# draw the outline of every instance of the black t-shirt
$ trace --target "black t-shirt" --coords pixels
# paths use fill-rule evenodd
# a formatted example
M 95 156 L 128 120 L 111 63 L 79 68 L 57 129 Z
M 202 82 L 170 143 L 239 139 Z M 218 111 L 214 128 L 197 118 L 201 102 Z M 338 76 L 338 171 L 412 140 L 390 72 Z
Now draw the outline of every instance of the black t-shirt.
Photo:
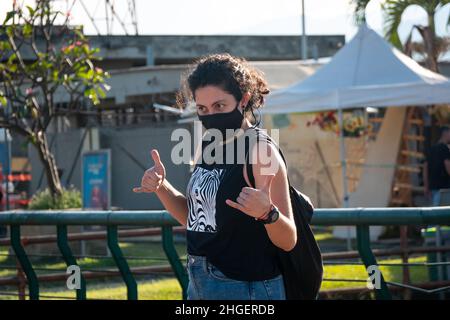
M 277 248 L 271 241 L 263 224 L 246 214 L 226 204 L 225 199 L 236 200 L 243 187 L 248 186 L 243 175 L 243 170 L 245 159 L 238 159 L 238 147 L 237 138 L 232 142 L 234 146 L 234 163 L 228 163 L 222 164 L 218 163 L 208 164 L 204 162 L 196 164 L 186 190 L 189 211 L 187 226 L 187 250 L 189 254 L 204 256 L 216 267 L 229 278 L 244 281 L 256 281 L 272 279 L 281 273 L 277 263 Z M 202 143 L 203 150 L 210 143 Z M 224 158 L 226 160 L 226 148 L 223 148 Z M 245 143 L 246 152 L 250 144 Z
M 439 143 L 431 147 L 427 155 L 428 169 L 429 182 L 429 186 L 430 190 L 435 190 L 447 188 L 450 188 L 450 177 L 446 170 L 444 160 L 450 160 L 450 150 L 447 144 Z

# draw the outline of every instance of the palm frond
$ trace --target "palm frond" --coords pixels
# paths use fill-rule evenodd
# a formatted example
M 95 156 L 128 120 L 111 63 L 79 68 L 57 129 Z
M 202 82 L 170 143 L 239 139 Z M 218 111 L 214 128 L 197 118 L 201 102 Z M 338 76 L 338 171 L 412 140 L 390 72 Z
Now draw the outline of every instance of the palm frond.
M 354 9 L 354 15 L 355 23 L 356 25 L 360 25 L 366 22 L 365 11 L 366 13 L 366 7 L 371 0 L 350 0 L 351 3 L 354 4 L 355 8 Z
M 405 11 L 409 6 L 414 5 L 422 5 L 428 0 L 387 0 L 383 5 L 383 9 L 385 16 L 385 37 L 396 47 L 402 50 L 402 44 L 399 37 L 398 32 L 398 28 L 401 22 L 402 16 Z
M 403 47 L 402 46 L 397 32 L 399 26 L 401 22 L 402 16 L 408 7 L 412 5 L 416 5 L 420 7 L 426 11 L 427 15 L 434 16 L 437 11 L 444 6 L 450 3 L 450 0 L 388 0 L 382 5 L 385 16 L 385 35 L 390 41 L 394 45 L 399 48 Z M 450 24 L 450 13 L 447 22 L 447 28 Z M 430 26 L 434 28 L 436 26 Z
M 450 0 L 444 0 L 440 1 L 440 3 L 441 7 L 446 6 L 444 5 L 450 4 Z M 450 13 L 449 13 L 446 26 L 448 28 L 450 25 Z

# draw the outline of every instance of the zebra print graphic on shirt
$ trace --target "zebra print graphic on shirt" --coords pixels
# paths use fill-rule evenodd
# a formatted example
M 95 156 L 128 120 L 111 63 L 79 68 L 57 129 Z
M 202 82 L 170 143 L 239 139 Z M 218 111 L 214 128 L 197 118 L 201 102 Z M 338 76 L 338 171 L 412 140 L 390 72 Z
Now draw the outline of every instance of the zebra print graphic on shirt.
M 216 232 L 216 220 L 215 218 L 216 210 L 215 206 L 216 202 L 216 195 L 221 179 L 222 173 L 224 169 L 218 169 L 208 170 L 201 167 L 196 167 L 192 175 L 187 187 L 188 210 L 189 212 L 187 230 L 202 232 Z

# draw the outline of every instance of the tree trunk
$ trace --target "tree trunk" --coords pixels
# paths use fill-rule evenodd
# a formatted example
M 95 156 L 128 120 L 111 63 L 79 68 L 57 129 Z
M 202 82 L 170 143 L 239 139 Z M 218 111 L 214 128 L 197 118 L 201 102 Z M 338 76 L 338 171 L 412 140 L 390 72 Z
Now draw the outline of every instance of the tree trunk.
M 420 33 L 422 37 L 424 42 L 424 46 L 426 53 L 426 64 L 427 68 L 435 72 L 438 72 L 438 68 L 437 59 L 438 54 L 436 48 L 436 38 L 433 34 L 433 30 L 428 27 L 418 27 L 417 29 Z
M 53 155 L 49 149 L 47 138 L 45 134 L 41 132 L 36 140 L 35 146 L 37 149 L 39 156 L 44 167 L 45 173 L 46 173 L 48 186 L 52 194 L 53 198 L 62 195 L 62 188 L 60 179 L 57 168 L 55 159 Z
M 428 26 L 424 28 L 424 32 L 422 35 L 427 53 L 427 60 L 428 68 L 434 72 L 438 72 L 438 54 L 436 44 L 435 21 L 434 16 L 435 12 L 428 12 Z

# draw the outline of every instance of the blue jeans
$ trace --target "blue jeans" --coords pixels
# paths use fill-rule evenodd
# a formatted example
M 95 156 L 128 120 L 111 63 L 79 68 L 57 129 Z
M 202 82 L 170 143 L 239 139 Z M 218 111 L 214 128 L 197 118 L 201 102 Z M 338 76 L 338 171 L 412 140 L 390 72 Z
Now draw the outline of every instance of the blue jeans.
M 286 300 L 285 291 L 282 274 L 272 279 L 259 281 L 241 281 L 228 278 L 218 269 L 214 266 L 203 256 L 188 255 L 187 262 L 187 267 L 189 278 L 189 283 L 187 291 L 187 299 L 190 300 Z

